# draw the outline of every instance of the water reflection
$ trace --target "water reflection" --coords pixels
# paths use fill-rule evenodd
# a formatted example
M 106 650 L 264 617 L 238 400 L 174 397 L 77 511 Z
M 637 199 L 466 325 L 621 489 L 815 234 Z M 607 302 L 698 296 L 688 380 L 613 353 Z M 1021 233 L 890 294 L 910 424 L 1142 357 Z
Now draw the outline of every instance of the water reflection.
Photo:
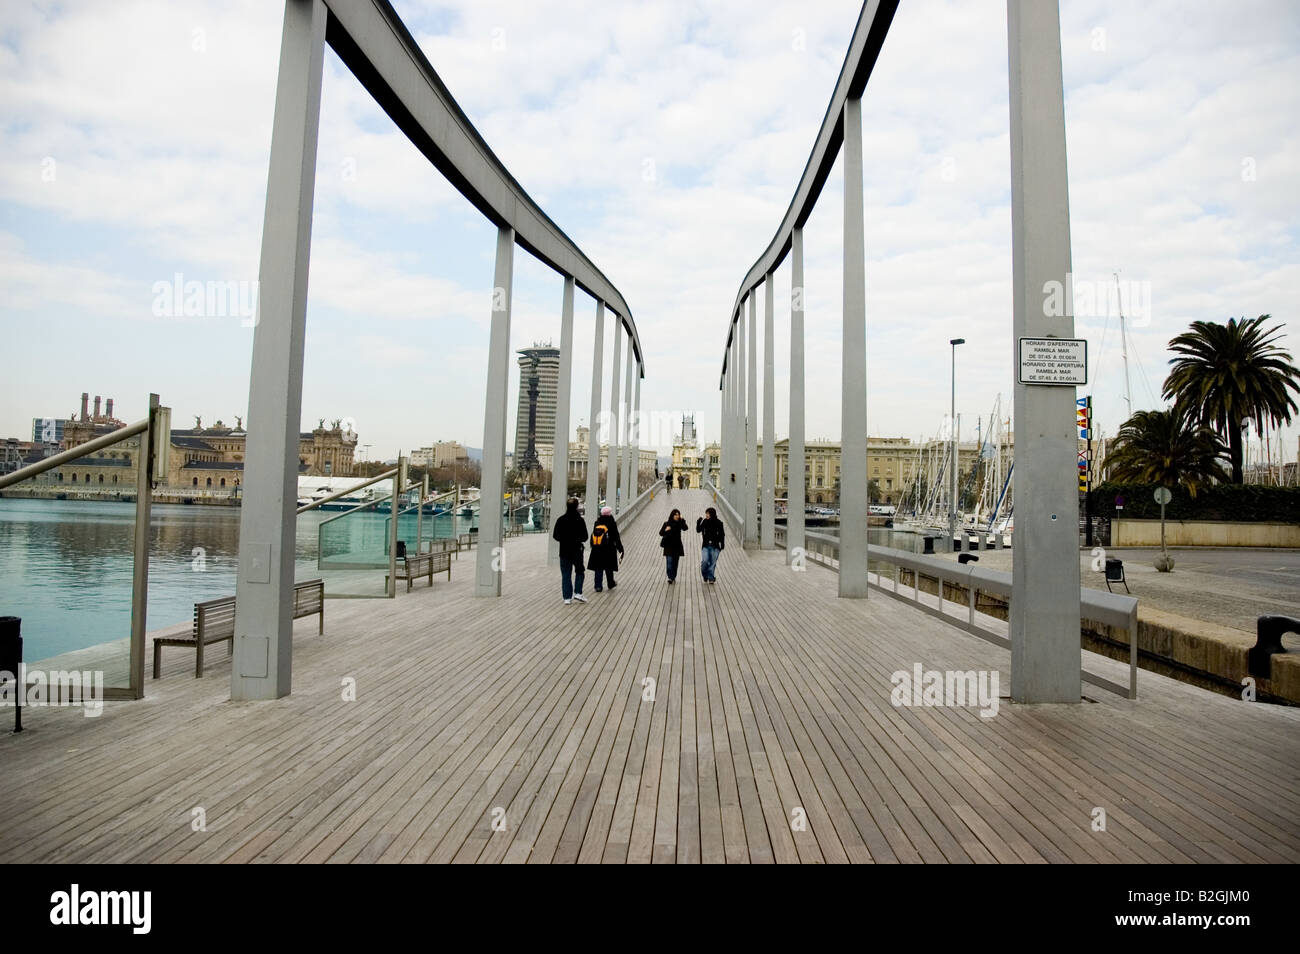
M 118 502 L 0 499 L 0 615 L 21 616 L 25 658 L 32 661 L 129 636 L 135 504 Z M 152 508 L 148 629 L 153 630 L 192 619 L 193 603 L 235 592 L 240 509 L 157 504 Z M 298 578 L 316 574 L 317 525 L 326 516 L 313 511 L 298 518 L 296 559 Z

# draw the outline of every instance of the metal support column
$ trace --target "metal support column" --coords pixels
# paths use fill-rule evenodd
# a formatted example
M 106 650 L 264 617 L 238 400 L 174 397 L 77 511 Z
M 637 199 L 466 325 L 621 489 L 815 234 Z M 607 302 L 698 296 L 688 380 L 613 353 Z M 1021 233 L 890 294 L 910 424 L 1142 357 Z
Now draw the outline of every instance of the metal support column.
M 148 400 L 148 427 L 138 438 L 136 507 L 134 531 L 134 553 L 132 586 L 129 689 L 134 699 L 144 698 L 145 651 L 147 628 L 147 609 L 152 493 L 158 444 L 171 438 L 168 433 L 160 433 L 161 414 L 159 396 L 151 393 Z
M 865 271 L 862 126 L 861 99 L 847 98 L 843 113 L 844 140 L 843 289 L 841 446 L 840 503 L 839 596 L 865 599 L 868 594 L 868 504 L 866 392 Z
M 745 302 L 742 302 L 736 320 L 736 341 L 735 364 L 737 373 L 736 390 L 736 435 L 735 498 L 732 504 L 742 524 L 740 538 L 742 546 L 748 533 L 745 523 L 748 511 L 745 501 L 746 488 L 748 484 L 747 469 L 749 465 L 748 456 L 748 433 L 750 425 L 746 409 L 746 395 Z
M 234 658 L 231 670 L 231 700 L 267 700 L 285 696 L 291 691 L 293 606 L 296 540 L 296 512 L 305 322 L 321 86 L 327 10 L 323 0 L 296 0 L 285 5 L 259 272 L 259 295 L 250 378 L 247 436 L 240 526 Z
M 622 512 L 632 501 L 630 469 L 631 463 L 633 388 L 633 379 L 636 357 L 631 335 L 629 330 L 626 360 L 626 373 L 623 391 L 623 422 L 621 428 L 623 435 L 621 446 L 621 470 L 619 483 L 620 493 L 620 504 L 618 512 Z
M 640 494 L 640 470 L 641 428 L 641 382 L 643 373 L 638 362 L 635 378 L 635 401 L 633 419 L 634 434 L 630 436 L 632 455 L 630 492 L 629 499 L 636 500 Z
M 505 481 L 505 457 L 510 359 L 510 333 L 514 242 L 514 229 L 502 226 L 498 231 L 486 388 L 486 399 L 482 462 L 479 536 L 477 557 L 475 595 L 480 596 L 500 596 L 504 566 L 503 533 L 503 505 Z
M 749 292 L 749 325 L 747 333 L 748 348 L 746 413 L 747 421 L 747 437 L 746 446 L 747 462 L 745 492 L 746 497 L 744 546 L 749 549 L 758 546 L 758 487 L 759 475 L 758 442 L 759 415 L 758 411 L 757 338 L 756 314 L 757 308 L 757 286 Z
M 800 227 L 792 230 L 791 262 L 792 266 L 791 283 L 789 434 L 789 447 L 787 489 L 787 531 L 786 558 L 789 563 L 797 559 L 796 550 L 802 552 L 805 546 L 804 508 L 806 504 L 805 463 L 805 398 L 804 331 L 805 301 L 804 286 L 803 233 Z
M 605 306 L 603 301 L 597 301 L 593 348 L 592 379 L 590 409 L 588 462 L 584 505 L 588 526 L 599 513 L 599 452 L 602 388 L 603 338 Z
M 1010 614 L 1012 700 L 1029 703 L 1079 703 L 1081 694 L 1080 587 L 1077 517 L 1077 449 L 1074 387 L 1020 384 L 1014 386 L 1016 524 L 1013 551 L 1013 591 Z M 1019 368 L 1018 338 L 1074 335 L 1073 316 L 1046 316 L 1043 291 L 1050 281 L 1065 287 L 1072 274 L 1059 11 L 1057 3 L 1046 0 L 1008 0 L 1013 282 L 1013 363 Z
M 768 273 L 765 278 L 763 418 L 763 445 L 760 481 L 762 500 L 762 511 L 759 542 L 762 549 L 773 549 L 775 545 L 774 527 L 776 471 L 774 412 L 775 408 L 774 381 L 774 285 L 772 273 Z
M 611 369 L 611 391 L 609 417 L 609 434 L 606 461 L 606 481 L 605 504 L 616 512 L 618 508 L 617 498 L 618 450 L 622 440 L 621 429 L 623 421 L 620 403 L 620 370 L 622 337 L 624 337 L 621 316 L 616 315 L 613 331 L 613 355 Z
M 573 357 L 573 331 L 575 280 L 573 276 L 566 276 L 563 284 L 562 315 L 555 423 L 555 431 L 550 502 L 550 516 L 552 525 L 557 517 L 565 512 L 568 490 L 569 459 L 568 454 L 570 426 L 570 399 Z M 557 566 L 559 561 L 559 542 L 548 538 L 548 565 Z

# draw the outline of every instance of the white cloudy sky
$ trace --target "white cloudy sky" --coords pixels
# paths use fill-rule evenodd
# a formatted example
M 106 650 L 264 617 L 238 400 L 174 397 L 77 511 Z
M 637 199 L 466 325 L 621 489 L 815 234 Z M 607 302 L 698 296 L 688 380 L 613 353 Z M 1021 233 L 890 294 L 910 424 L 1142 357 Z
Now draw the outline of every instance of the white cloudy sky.
M 116 397 L 119 417 L 136 419 L 151 389 L 173 408 L 178 424 L 245 414 L 252 337 L 239 319 L 153 315 L 154 282 L 256 280 L 282 8 L 269 0 L 6 2 L 0 9 L 0 308 L 5 372 L 0 377 L 0 435 L 28 436 L 32 416 L 67 416 L 83 391 Z M 396 7 L 465 111 L 518 180 L 626 295 L 647 353 L 642 407 L 664 415 L 695 411 L 703 437 L 718 433 L 717 380 L 725 322 L 739 281 L 775 231 L 806 161 L 860 9 L 855 0 L 656 2 L 395 0 Z M 1133 407 L 1158 406 L 1168 340 L 1193 320 L 1273 313 L 1294 353 L 1300 281 L 1300 6 L 1290 3 L 1061 1 L 1074 269 L 1079 280 L 1105 288 L 1119 271 L 1132 317 Z M 1010 220 L 1005 4 L 994 0 L 904 0 L 864 100 L 867 207 L 868 411 L 873 435 L 932 436 L 948 408 L 948 338 L 965 336 L 957 373 L 964 434 L 1012 391 Z M 494 230 L 417 154 L 327 49 L 309 299 L 303 419 L 353 417 L 373 458 L 445 438 L 481 447 Z M 839 437 L 840 175 L 837 169 L 807 229 L 808 436 Z M 513 346 L 559 337 L 561 279 L 521 251 L 516 254 Z M 1113 434 L 1124 412 L 1117 320 L 1096 316 L 1076 323 L 1091 342 L 1093 392 L 1101 429 Z M 575 424 L 588 416 L 594 302 L 579 294 L 572 396 Z M 789 263 L 777 273 L 776 340 L 788 343 Z M 777 347 L 777 433 L 785 434 L 786 347 Z

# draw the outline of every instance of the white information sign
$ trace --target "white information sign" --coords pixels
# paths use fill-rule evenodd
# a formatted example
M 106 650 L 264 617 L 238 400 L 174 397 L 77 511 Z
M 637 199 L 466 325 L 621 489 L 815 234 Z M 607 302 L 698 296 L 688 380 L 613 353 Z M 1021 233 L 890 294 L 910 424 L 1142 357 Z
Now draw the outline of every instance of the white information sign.
M 1087 339 L 1043 338 L 1020 337 L 1019 342 L 1019 382 L 1023 384 L 1072 386 L 1087 384 Z

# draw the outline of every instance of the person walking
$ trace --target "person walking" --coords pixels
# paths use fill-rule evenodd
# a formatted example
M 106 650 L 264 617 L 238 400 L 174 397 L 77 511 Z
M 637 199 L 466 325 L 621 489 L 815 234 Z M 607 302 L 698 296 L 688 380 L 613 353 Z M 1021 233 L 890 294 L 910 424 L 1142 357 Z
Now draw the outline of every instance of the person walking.
M 666 492 L 670 494 L 673 486 L 673 475 L 671 471 L 667 471 L 665 475 Z
M 564 604 L 569 606 L 573 600 L 588 602 L 582 593 L 584 577 L 583 561 L 587 530 L 586 524 L 579 510 L 579 501 L 575 496 L 567 500 L 566 511 L 555 522 L 552 536 L 559 544 L 559 553 L 562 576 L 562 592 Z
M 674 508 L 669 517 L 660 530 L 661 544 L 666 560 L 667 579 L 669 584 L 673 584 L 676 578 L 679 558 L 684 555 L 684 549 L 681 534 L 689 529 L 679 510 Z
M 716 568 L 719 555 L 725 547 L 725 528 L 723 522 L 718 518 L 715 508 L 707 507 L 704 516 L 697 518 L 696 530 L 702 537 L 701 575 L 705 583 L 716 584 Z
M 591 537 L 591 552 L 588 562 L 588 568 L 594 572 L 594 588 L 597 593 L 602 592 L 602 572 L 607 580 L 610 592 L 616 587 L 614 571 L 618 569 L 618 560 L 623 557 L 624 552 L 615 519 L 611 508 L 607 506 L 601 509 L 601 513 L 593 525 Z

